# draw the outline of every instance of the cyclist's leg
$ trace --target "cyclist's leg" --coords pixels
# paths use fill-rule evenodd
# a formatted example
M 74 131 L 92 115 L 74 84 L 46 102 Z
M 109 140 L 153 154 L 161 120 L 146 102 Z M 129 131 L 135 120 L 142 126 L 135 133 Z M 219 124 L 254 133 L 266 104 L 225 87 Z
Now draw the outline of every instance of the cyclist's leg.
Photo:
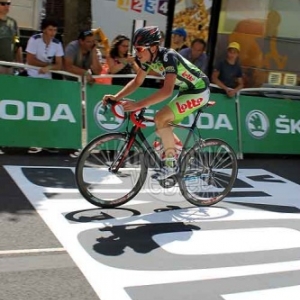
M 173 130 L 169 123 L 174 121 L 174 115 L 171 109 L 167 106 L 158 111 L 154 118 L 157 134 L 160 136 L 163 146 L 165 152 L 164 165 L 160 170 L 151 176 L 154 179 L 160 180 L 164 180 L 176 174 L 177 172 L 175 154 L 175 142 L 174 137 Z
M 175 155 L 173 154 L 176 153 L 176 147 L 182 146 L 182 143 L 178 136 L 173 132 L 173 133 L 174 143 L 171 143 L 169 140 L 171 137 L 170 132 L 169 134 L 170 127 L 168 123 L 173 122 L 175 117 L 173 112 L 166 106 L 157 113 L 155 117 L 156 129 L 156 133 L 162 140 L 163 145 L 164 149 L 170 149 L 171 155 Z M 163 141 L 163 139 L 160 135 L 160 133 L 163 129 L 164 128 L 168 128 L 166 129 L 168 141 L 167 142 L 166 146 Z M 172 100 L 177 98 L 177 94 Z M 164 157 L 166 157 L 166 153 L 164 153 Z M 172 126 L 172 132 L 174 129 Z
M 172 128 L 169 124 L 170 122 L 177 123 L 181 122 L 185 118 L 196 110 L 206 105 L 209 100 L 210 92 L 209 88 L 202 89 L 196 90 L 191 90 L 179 93 L 171 102 L 157 113 L 154 119 L 156 124 L 157 132 L 160 136 L 162 140 L 163 145 L 165 152 L 165 168 L 162 169 L 160 175 L 155 174 L 153 178 L 160 180 L 162 180 L 176 174 L 176 153 L 174 136 Z
M 157 112 L 154 118 L 154 119 L 156 126 L 156 131 L 159 136 L 160 136 L 165 152 L 165 156 L 168 157 L 170 156 L 173 157 L 175 156 L 175 142 L 174 137 L 173 130 L 169 123 L 174 121 L 174 115 L 171 109 L 167 106 L 166 106 L 161 109 L 161 110 Z

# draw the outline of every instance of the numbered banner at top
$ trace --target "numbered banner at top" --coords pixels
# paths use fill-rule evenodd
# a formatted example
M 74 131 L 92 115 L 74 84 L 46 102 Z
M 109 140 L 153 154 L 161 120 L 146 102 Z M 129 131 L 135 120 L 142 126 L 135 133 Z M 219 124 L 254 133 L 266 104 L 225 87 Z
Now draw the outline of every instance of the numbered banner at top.
M 168 0 L 117 0 L 117 7 L 120 9 L 127 11 L 131 10 L 132 11 L 136 11 L 134 12 L 140 13 L 144 12 L 152 14 L 158 14 L 167 15 L 168 11 Z
M 167 15 L 168 13 L 168 0 L 159 0 L 158 3 L 158 13 L 163 15 Z

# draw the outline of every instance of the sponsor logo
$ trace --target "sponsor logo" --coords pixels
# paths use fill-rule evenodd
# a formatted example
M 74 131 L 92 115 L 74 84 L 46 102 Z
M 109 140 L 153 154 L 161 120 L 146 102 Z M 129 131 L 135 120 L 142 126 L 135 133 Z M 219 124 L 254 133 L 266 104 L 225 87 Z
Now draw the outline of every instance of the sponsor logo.
M 168 62 L 168 53 L 166 53 L 163 58 L 164 63 L 165 62 Z
M 97 125 L 102 129 L 109 131 L 115 131 L 119 129 L 120 129 L 124 122 L 124 119 L 119 118 L 115 116 L 109 107 L 106 107 L 102 105 L 102 101 L 95 106 L 94 111 L 94 119 Z
M 47 103 L 41 102 L 24 102 L 16 100 L 0 100 L 0 119 L 7 120 L 24 120 L 44 122 L 46 121 L 57 122 L 63 120 L 67 121 L 71 123 L 77 123 L 70 108 L 68 104 L 59 104 L 55 107 Z
M 171 73 L 175 72 L 175 70 L 174 66 L 170 66 L 166 67 L 165 71 L 166 69 L 166 73 Z
M 195 80 L 195 77 L 190 74 L 186 71 L 182 73 L 182 77 L 186 79 L 191 82 Z
M 195 99 L 187 100 L 186 103 L 181 104 L 178 102 L 175 103 L 179 113 L 182 114 L 186 112 L 186 110 L 192 109 L 200 106 L 203 100 L 203 98 L 197 98 L 199 99 Z
M 290 119 L 285 115 L 279 115 L 275 122 L 276 126 L 276 133 L 283 134 L 299 134 L 300 132 L 300 120 Z
M 251 136 L 255 138 L 260 139 L 264 138 L 268 134 L 269 128 L 269 120 L 265 113 L 261 111 L 257 110 L 254 110 L 249 112 L 246 118 L 246 126 Z

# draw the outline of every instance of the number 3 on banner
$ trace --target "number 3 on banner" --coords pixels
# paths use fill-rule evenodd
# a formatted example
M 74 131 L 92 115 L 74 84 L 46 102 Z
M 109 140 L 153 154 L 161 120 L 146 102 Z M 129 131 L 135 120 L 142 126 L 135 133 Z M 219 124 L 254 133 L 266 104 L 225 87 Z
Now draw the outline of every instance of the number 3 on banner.
M 158 5 L 158 13 L 160 14 L 167 15 L 168 11 L 168 0 L 159 0 Z
M 145 11 L 152 14 L 155 14 L 156 9 L 154 8 L 156 8 L 157 0 L 146 0 L 145 3 Z

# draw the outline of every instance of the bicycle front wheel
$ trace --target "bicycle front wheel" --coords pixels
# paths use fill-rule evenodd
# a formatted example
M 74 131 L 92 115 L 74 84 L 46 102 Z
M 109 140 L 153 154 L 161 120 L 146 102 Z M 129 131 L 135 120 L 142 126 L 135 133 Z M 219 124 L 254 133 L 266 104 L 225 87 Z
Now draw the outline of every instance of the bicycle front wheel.
M 143 161 L 143 151 L 140 145 L 135 141 L 128 151 L 128 141 L 125 134 L 116 134 L 112 133 L 101 136 L 91 141 L 82 151 L 78 159 L 75 174 L 77 185 L 80 192 L 85 199 L 94 205 L 104 208 L 110 208 L 120 206 L 135 197 L 142 187 L 145 181 L 147 174 L 147 168 Z
M 210 206 L 222 200 L 231 190 L 236 179 L 238 170 L 237 159 L 234 150 L 224 141 L 217 139 L 208 139 L 196 145 L 183 157 L 179 179 L 179 185 L 182 195 L 191 203 L 197 206 Z

